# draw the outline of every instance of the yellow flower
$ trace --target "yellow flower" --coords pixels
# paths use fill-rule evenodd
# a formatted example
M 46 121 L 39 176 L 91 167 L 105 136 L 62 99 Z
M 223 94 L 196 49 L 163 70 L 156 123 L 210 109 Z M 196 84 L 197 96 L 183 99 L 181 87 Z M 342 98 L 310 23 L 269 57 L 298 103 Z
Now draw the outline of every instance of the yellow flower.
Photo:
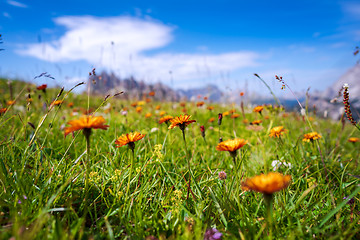
M 351 137 L 348 139 L 348 143 L 349 142 L 355 143 L 360 141 L 360 138 L 355 137 Z
M 108 125 L 104 125 L 105 121 L 105 119 L 101 116 L 96 117 L 91 115 L 89 116 L 81 117 L 80 119 L 76 120 L 69 121 L 68 124 L 72 126 L 68 127 L 66 127 L 65 130 L 65 137 L 70 133 L 75 131 L 82 130 L 88 131 L 92 129 L 100 129 L 98 128 L 105 130 L 110 126 Z
M 226 151 L 230 152 L 231 155 L 236 153 L 237 150 L 241 148 L 248 143 L 248 141 L 243 139 L 238 139 L 232 139 L 221 142 L 217 145 L 216 150 L 221 151 Z
M 184 114 L 186 115 L 181 115 L 170 120 L 171 124 L 168 128 L 168 129 L 172 129 L 176 127 L 177 126 L 183 131 L 188 125 L 194 122 L 196 122 L 196 120 L 189 120 L 191 117 L 191 115 L 188 115 Z
M 228 111 L 223 112 L 223 115 L 224 117 L 230 114 Z
M 146 102 L 144 101 L 138 101 L 137 104 L 138 106 L 142 106 L 146 104 Z
M 166 113 L 166 111 L 162 111 L 158 114 L 161 116 L 164 116 Z
M 275 172 L 271 172 L 267 174 L 263 174 L 250 178 L 246 179 L 242 184 L 242 189 L 245 190 L 250 190 L 260 192 L 268 195 L 281 190 L 285 188 L 289 185 L 291 180 L 291 176 L 289 175 L 284 175 L 280 173 Z
M 119 137 L 116 139 L 115 143 L 117 146 L 115 147 L 119 147 L 124 146 L 128 144 L 130 148 L 132 148 L 133 149 L 135 145 L 134 143 L 137 141 L 138 141 L 145 137 L 145 134 L 142 134 L 138 132 L 131 132 L 133 133 L 123 134 Z
M 173 119 L 173 117 L 169 115 L 166 116 L 161 118 L 160 117 L 159 124 L 161 124 L 165 122 L 167 123 L 168 122 L 172 119 Z
M 322 138 L 320 134 L 316 132 L 309 132 L 311 133 L 304 134 L 303 140 L 301 141 L 308 142 L 312 141 Z
M 272 128 L 270 132 L 269 137 L 277 137 L 279 138 L 282 134 L 287 132 L 287 130 L 282 126 L 279 126 Z
M 152 115 L 152 113 L 146 113 L 145 116 L 145 118 L 150 118 Z

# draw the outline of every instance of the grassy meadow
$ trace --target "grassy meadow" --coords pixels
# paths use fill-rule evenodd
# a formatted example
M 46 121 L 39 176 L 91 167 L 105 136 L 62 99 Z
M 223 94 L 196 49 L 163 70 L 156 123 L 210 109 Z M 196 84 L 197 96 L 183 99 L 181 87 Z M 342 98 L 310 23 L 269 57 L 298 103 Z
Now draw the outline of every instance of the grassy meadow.
M 312 109 L 306 109 L 304 116 L 297 112 L 286 112 L 283 108 L 264 104 L 262 112 L 254 112 L 254 106 L 245 106 L 243 112 L 240 102 L 224 105 L 211 102 L 202 95 L 196 102 L 158 102 L 147 92 L 143 99 L 125 99 L 126 93 L 116 96 L 91 96 L 53 89 L 38 90 L 37 86 L 13 81 L 10 91 L 7 81 L 1 80 L 0 84 L 2 112 L 0 116 L 0 239 L 343 239 L 360 239 L 359 164 L 360 142 L 349 142 L 349 137 L 360 137 L 360 132 L 348 120 L 334 121 L 315 116 Z M 246 189 L 243 183 L 249 178 L 269 172 L 277 172 L 291 176 L 291 182 L 272 194 L 264 194 Z M 102 116 L 109 127 L 102 129 L 91 129 L 88 146 L 83 130 L 72 131 L 65 138 L 65 129 L 70 126 L 69 121 L 78 119 L 89 112 L 95 116 Z M 191 122 L 182 131 L 179 125 L 169 130 L 166 122 L 159 124 L 160 117 L 168 115 L 178 117 L 185 114 L 191 115 Z M 246 144 L 233 153 L 217 150 L 220 136 L 223 141 L 238 138 L 246 140 Z M 146 136 L 132 144 L 118 147 L 115 142 L 120 136 L 132 132 L 138 132 Z M 322 138 L 303 142 L 304 133 L 317 132 Z M 272 128 L 282 125 L 284 130 L 280 137 L 270 136 Z M 219 112 L 223 114 L 221 125 L 217 124 Z M 63 100 L 59 105 L 51 104 L 54 100 Z M 204 126 L 204 138 L 200 126 Z

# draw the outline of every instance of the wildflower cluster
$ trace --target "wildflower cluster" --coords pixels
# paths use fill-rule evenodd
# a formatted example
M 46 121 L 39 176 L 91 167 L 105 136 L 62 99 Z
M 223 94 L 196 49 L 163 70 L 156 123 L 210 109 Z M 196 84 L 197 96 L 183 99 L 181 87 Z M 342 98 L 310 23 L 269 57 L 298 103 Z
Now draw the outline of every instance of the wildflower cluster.
M 154 146 L 154 151 L 152 157 L 153 158 L 157 161 L 162 161 L 164 158 L 164 156 L 162 152 L 161 153 L 162 148 L 162 144 L 158 144 Z

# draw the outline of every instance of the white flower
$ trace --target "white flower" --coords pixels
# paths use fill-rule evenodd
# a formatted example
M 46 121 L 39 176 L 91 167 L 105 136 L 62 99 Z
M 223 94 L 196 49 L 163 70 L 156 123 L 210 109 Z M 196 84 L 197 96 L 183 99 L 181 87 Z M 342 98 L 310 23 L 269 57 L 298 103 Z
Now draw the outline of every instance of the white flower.
M 300 112 L 302 116 L 305 116 L 306 115 L 306 111 L 303 107 Z
M 159 128 L 155 128 L 157 127 L 153 128 L 149 131 L 152 133 L 155 132 L 159 130 Z
M 273 162 L 272 160 L 271 166 L 272 166 L 274 171 L 275 171 L 281 167 L 282 166 L 286 167 L 290 169 L 291 169 L 292 166 L 291 163 L 282 162 L 278 160 L 274 160 Z

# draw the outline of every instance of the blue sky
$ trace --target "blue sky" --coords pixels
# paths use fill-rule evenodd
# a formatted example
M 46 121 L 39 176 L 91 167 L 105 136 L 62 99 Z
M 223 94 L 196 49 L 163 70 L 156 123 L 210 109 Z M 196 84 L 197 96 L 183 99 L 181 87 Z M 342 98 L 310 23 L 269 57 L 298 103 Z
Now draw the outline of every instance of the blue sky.
M 295 91 L 301 91 L 309 88 L 322 90 L 329 86 L 350 68 L 356 64 L 357 58 L 351 55 L 360 41 L 360 1 L 241 1 L 176 1 L 95 1 L 91 0 L 79 1 L 1 0 L 0 5 L 0 30 L 4 43 L 0 46 L 6 50 L 0 52 L 0 76 L 30 80 L 43 72 L 48 72 L 54 77 L 57 84 L 69 87 L 86 78 L 93 67 L 99 72 L 103 70 L 111 71 L 124 78 L 131 75 L 150 83 L 159 81 L 177 88 L 185 88 L 201 86 L 207 84 L 216 84 L 225 90 L 246 89 L 250 91 L 267 92 L 252 73 L 257 73 L 270 83 L 271 87 L 280 89 L 281 85 L 275 81 L 275 74 L 282 76 Z M 54 80 L 41 78 L 36 80 L 37 84 L 46 83 L 51 84 Z

